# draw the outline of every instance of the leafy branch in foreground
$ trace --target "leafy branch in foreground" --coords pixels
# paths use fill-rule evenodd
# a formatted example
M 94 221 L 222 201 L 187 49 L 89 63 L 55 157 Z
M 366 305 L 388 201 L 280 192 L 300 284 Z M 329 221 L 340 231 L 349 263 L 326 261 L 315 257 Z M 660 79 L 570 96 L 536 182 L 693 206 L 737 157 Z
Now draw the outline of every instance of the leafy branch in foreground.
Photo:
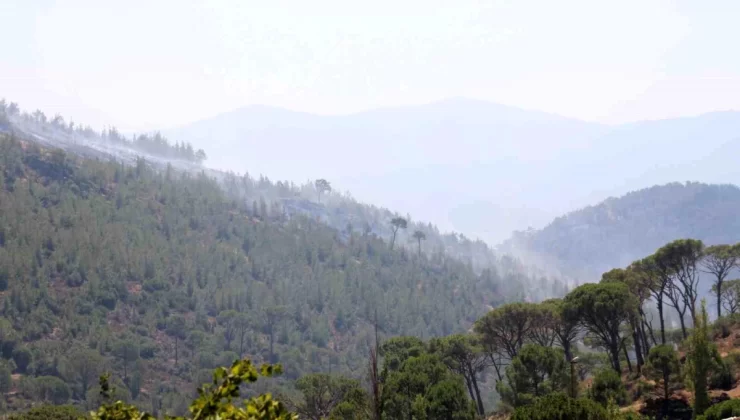
M 199 396 L 189 407 L 191 417 L 166 417 L 171 420 L 204 420 L 209 419 L 232 420 L 297 420 L 297 415 L 290 413 L 281 402 L 275 401 L 269 393 L 245 400 L 242 408 L 233 403 L 234 398 L 238 398 L 240 386 L 245 383 L 254 383 L 260 376 L 269 377 L 280 374 L 282 369 L 280 365 L 263 364 L 259 372 L 248 359 L 236 360 L 230 368 L 220 367 L 214 371 L 212 386 L 203 386 L 198 390 Z M 96 411 L 90 412 L 92 420 L 156 420 L 154 416 L 120 400 L 112 403 L 104 404 Z M 104 400 L 110 400 L 112 393 L 108 380 L 108 375 L 100 377 L 101 395 Z

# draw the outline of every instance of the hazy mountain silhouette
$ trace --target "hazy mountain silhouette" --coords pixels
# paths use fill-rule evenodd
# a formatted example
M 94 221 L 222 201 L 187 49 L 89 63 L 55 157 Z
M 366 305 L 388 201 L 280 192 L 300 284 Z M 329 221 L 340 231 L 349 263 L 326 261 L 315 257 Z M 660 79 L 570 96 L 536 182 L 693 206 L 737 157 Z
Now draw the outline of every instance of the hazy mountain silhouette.
M 616 126 L 597 124 L 476 100 L 456 98 L 424 105 L 389 108 L 338 116 L 322 116 L 263 106 L 250 106 L 164 132 L 174 140 L 185 140 L 208 151 L 210 166 L 292 180 L 328 178 L 337 189 L 348 190 L 359 199 L 412 214 L 419 219 L 435 221 L 441 228 L 458 230 L 496 243 L 506 238 L 514 230 L 541 227 L 559 215 L 612 196 L 657 184 L 688 180 L 715 183 L 740 182 L 740 169 L 732 163 L 740 150 L 740 112 L 718 112 L 690 118 L 640 122 Z
M 612 197 L 595 205 L 586 207 L 557 218 L 542 229 L 518 233 L 499 248 L 526 257 L 528 261 L 556 267 L 587 281 L 597 280 L 602 273 L 616 267 L 625 267 L 635 260 L 648 256 L 667 243 L 677 239 L 692 238 L 703 240 L 707 245 L 740 243 L 740 220 L 737 216 L 740 205 L 740 188 L 734 185 L 712 185 L 700 183 L 672 183 L 634 191 L 620 197 Z

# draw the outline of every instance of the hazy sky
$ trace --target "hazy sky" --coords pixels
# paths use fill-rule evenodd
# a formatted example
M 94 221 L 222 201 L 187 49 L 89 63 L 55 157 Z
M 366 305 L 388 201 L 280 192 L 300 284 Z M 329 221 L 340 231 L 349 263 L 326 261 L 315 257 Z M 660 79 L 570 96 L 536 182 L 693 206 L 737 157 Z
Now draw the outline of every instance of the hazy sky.
M 2 52 L 0 58 L 0 95 L 19 102 L 22 108 L 39 108 L 98 126 L 110 122 L 124 129 L 148 129 L 182 124 L 253 103 L 326 114 L 345 113 L 383 106 L 422 103 L 455 96 L 471 97 L 595 121 L 616 122 L 697 114 L 702 112 L 740 108 L 740 62 L 736 42 L 740 37 L 740 1 L 700 1 L 622 0 L 488 0 L 385 0 L 363 1 L 333 0 L 211 0 L 207 1 L 143 0 L 7 0 L 0 2 Z

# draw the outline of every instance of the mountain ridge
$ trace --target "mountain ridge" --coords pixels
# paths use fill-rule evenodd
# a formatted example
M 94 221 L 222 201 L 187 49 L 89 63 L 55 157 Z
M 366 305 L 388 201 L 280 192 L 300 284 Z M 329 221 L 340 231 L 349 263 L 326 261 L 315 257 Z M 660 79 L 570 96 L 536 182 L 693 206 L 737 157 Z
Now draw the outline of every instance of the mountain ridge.
M 516 230 L 543 226 L 559 215 L 607 197 L 658 184 L 688 179 L 703 182 L 740 182 L 740 173 L 726 158 L 735 150 L 740 154 L 740 112 L 730 111 L 712 112 L 693 117 L 644 121 L 619 125 L 605 125 L 473 99 L 449 98 L 427 104 L 377 109 L 336 116 L 318 115 L 266 108 L 243 108 L 221 115 L 217 121 L 208 119 L 164 132 L 171 138 L 208 146 L 213 165 L 241 172 L 248 167 L 257 173 L 271 173 L 281 179 L 327 178 L 341 190 L 348 190 L 363 201 L 399 209 L 435 223 L 445 230 L 454 230 L 498 244 Z M 723 149 L 722 164 L 715 164 L 714 150 Z M 265 156 L 278 157 L 266 163 Z
M 542 229 L 516 232 L 512 237 L 497 248 L 501 252 L 508 252 L 523 257 L 529 255 L 549 264 L 553 264 L 584 281 L 591 281 L 610 269 L 623 267 L 641 256 L 648 255 L 663 244 L 677 239 L 694 238 L 702 240 L 709 245 L 740 242 L 740 224 L 735 215 L 740 206 L 740 187 L 734 184 L 710 184 L 694 182 L 674 182 L 633 191 L 618 197 L 611 197 L 598 203 L 565 214 L 555 219 Z M 581 270 L 573 270 L 580 265 Z

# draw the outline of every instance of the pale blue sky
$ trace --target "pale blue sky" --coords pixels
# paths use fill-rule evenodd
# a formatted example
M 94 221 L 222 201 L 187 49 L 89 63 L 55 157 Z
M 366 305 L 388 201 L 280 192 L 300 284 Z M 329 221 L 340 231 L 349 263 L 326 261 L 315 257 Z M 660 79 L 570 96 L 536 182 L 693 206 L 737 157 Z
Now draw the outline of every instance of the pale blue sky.
M 425 103 L 448 97 L 464 96 L 608 123 L 699 114 L 707 111 L 740 109 L 740 57 L 735 44 L 740 37 L 740 1 L 584 0 L 446 0 L 386 0 L 364 1 L 332 0 L 213 0 L 209 1 L 141 0 L 7 0 L 0 2 L 0 39 L 4 40 L 0 60 L 0 95 L 19 102 L 23 108 L 38 108 L 99 126 L 113 123 L 124 129 L 146 129 L 179 125 L 250 104 L 264 104 L 323 114 L 345 113 L 383 106 Z

